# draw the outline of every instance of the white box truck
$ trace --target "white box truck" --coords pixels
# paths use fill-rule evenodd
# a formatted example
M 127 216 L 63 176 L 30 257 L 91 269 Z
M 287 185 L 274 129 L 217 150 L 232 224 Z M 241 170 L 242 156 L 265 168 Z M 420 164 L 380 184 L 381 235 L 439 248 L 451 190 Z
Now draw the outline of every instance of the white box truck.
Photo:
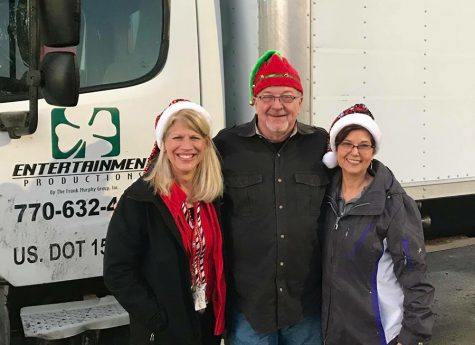
M 186 98 L 202 104 L 213 116 L 215 134 L 220 128 L 250 120 L 254 111 L 248 104 L 248 75 L 255 61 L 266 49 L 279 49 L 300 71 L 304 87 L 304 105 L 300 121 L 328 128 L 333 118 L 343 109 L 355 103 L 365 103 L 374 114 L 384 133 L 384 143 L 378 157 L 392 169 L 409 194 L 422 203 L 422 212 L 432 218 L 434 227 L 449 224 L 474 228 L 475 160 L 471 151 L 475 146 L 473 110 L 475 106 L 475 23 L 472 19 L 475 3 L 468 0 L 441 1 L 361 0 L 197 0 L 81 0 L 0 0 L 0 345 L 21 344 L 25 337 L 42 344 L 65 338 L 88 344 L 102 342 L 99 331 L 83 332 L 87 330 L 110 329 L 128 323 L 127 313 L 108 294 L 102 283 L 102 256 L 107 226 L 116 202 L 125 188 L 141 175 L 154 140 L 153 124 L 156 115 L 174 98 Z M 79 36 L 77 42 L 66 37 L 76 30 Z M 79 99 L 75 98 L 75 88 L 79 86 Z

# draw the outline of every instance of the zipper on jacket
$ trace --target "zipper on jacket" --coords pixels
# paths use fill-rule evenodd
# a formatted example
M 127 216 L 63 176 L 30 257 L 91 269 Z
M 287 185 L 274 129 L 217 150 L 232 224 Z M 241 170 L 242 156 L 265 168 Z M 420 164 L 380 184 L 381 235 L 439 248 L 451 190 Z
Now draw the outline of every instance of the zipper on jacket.
M 336 216 L 336 222 L 335 220 L 334 230 L 336 230 L 338 229 L 338 225 L 339 221 L 342 216 L 338 213 L 334 206 L 334 201 L 332 197 L 331 199 L 330 197 L 331 201 L 327 203 L 329 204 L 333 212 Z M 333 202 L 331 202 L 332 200 Z
M 354 209 L 359 207 L 362 206 L 370 205 L 372 203 L 367 202 L 365 203 L 357 204 L 352 207 L 347 213 L 338 215 L 337 211 L 336 211 L 331 203 L 330 204 L 335 214 L 337 215 L 335 224 L 334 229 L 335 230 L 337 230 L 339 225 L 339 222 L 342 217 L 347 215 L 350 214 L 351 216 L 351 211 Z
M 336 219 L 335 223 L 334 230 L 337 230 L 339 225 L 339 221 L 341 218 L 341 216 L 337 216 Z
M 150 335 L 150 341 L 151 343 L 154 342 L 155 338 L 155 335 L 153 331 Z
M 352 209 L 362 206 L 368 205 L 372 204 L 370 202 L 366 202 L 366 203 L 357 204 L 350 209 L 350 213 Z

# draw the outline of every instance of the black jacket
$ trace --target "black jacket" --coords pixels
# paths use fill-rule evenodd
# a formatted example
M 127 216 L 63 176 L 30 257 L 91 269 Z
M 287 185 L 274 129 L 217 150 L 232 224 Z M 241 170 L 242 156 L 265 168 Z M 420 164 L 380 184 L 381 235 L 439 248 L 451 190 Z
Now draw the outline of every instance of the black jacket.
M 157 344 L 174 344 L 179 345 L 200 344 L 200 326 L 194 307 L 190 290 L 191 282 L 188 257 L 183 246 L 180 233 L 169 210 L 160 197 L 156 196 L 146 182 L 140 178 L 126 190 L 120 200 L 113 215 L 108 229 L 104 259 L 104 278 L 106 285 L 122 306 L 128 311 L 130 317 L 131 345 L 153 344 L 152 339 Z
M 297 132 L 280 145 L 274 145 L 256 133 L 256 120 L 248 123 L 221 131 L 214 140 L 222 159 L 225 188 L 222 212 L 223 220 L 223 238 L 227 255 L 228 287 L 230 301 L 238 311 L 242 312 L 255 330 L 259 332 L 270 332 L 296 323 L 320 311 L 321 272 L 320 247 L 318 236 L 318 220 L 321 205 L 329 179 L 321 158 L 326 151 L 327 135 L 325 130 L 298 123 Z
M 395 337 L 404 345 L 415 345 L 430 338 L 434 319 L 431 310 L 434 289 L 426 280 L 426 255 L 420 214 L 414 201 L 409 197 L 388 168 L 376 160 L 372 160 L 376 176 L 362 196 L 346 214 L 340 215 L 336 199 L 341 179 L 341 170 L 337 168 L 324 203 L 324 239 L 322 325 L 325 345 L 384 345 Z

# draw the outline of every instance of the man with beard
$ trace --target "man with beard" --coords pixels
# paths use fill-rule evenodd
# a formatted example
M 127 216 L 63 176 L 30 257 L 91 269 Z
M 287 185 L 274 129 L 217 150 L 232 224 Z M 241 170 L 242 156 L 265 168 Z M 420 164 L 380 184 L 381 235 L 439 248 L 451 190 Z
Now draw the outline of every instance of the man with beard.
M 254 344 L 321 344 L 320 317 L 321 275 L 320 246 L 318 235 L 318 222 L 320 207 L 328 180 L 327 171 L 321 160 L 327 149 L 327 132 L 323 129 L 303 124 L 297 121 L 303 100 L 303 90 L 298 73 L 278 51 L 272 50 L 265 53 L 257 62 L 250 76 L 250 104 L 254 106 L 256 114 L 251 122 L 220 131 L 214 140 L 222 159 L 222 165 L 225 187 L 222 215 L 225 252 L 225 262 L 229 287 L 228 342 L 233 345 Z

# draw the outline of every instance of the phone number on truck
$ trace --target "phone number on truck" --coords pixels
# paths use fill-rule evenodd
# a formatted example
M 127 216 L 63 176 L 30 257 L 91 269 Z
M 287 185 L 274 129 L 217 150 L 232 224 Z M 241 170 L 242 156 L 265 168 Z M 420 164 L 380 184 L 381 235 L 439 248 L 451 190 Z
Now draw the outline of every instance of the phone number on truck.
M 40 218 L 47 220 L 51 220 L 56 216 L 61 216 L 65 218 L 92 216 L 101 215 L 101 212 L 109 212 L 114 210 L 117 201 L 117 197 L 113 197 L 107 204 L 102 204 L 98 199 L 94 198 L 88 200 L 80 199 L 75 201 L 69 200 L 63 202 L 63 204 L 58 207 L 51 202 L 40 203 L 18 204 L 14 205 L 14 209 L 19 210 L 17 221 L 19 223 L 25 221 L 36 221 Z

